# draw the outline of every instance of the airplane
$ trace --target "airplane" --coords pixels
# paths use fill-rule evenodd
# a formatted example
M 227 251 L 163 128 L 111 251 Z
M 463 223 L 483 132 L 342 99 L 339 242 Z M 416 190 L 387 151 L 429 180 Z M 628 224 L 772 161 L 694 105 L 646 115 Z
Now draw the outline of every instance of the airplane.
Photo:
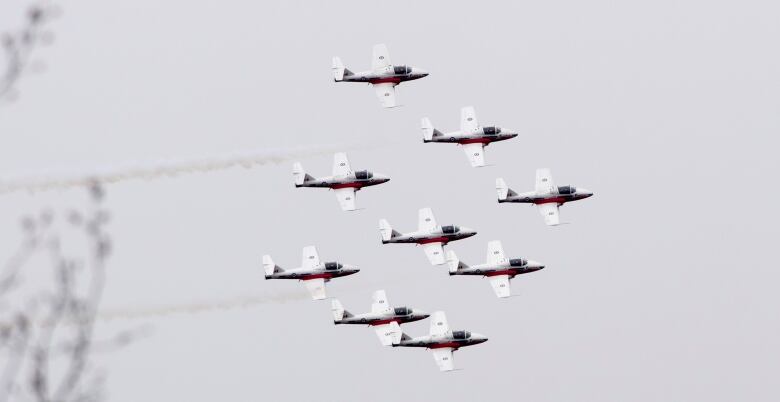
M 263 264 L 265 272 L 265 279 L 295 279 L 303 281 L 313 300 L 320 300 L 326 298 L 325 283 L 334 278 L 350 275 L 357 273 L 359 269 L 352 265 L 335 262 L 321 262 L 315 246 L 307 246 L 303 248 L 302 261 L 302 266 L 299 268 L 286 270 L 275 264 L 270 255 L 263 255 Z
M 516 203 L 531 203 L 536 204 L 545 221 L 548 226 L 560 225 L 559 206 L 565 203 L 590 197 L 594 194 L 587 189 L 570 186 L 555 186 L 549 169 L 544 168 L 536 170 L 536 190 L 519 194 L 509 188 L 502 178 L 496 179 L 496 186 L 499 203 L 509 202 Z
M 450 275 L 481 275 L 489 278 L 492 287 L 498 298 L 506 298 L 511 296 L 510 280 L 517 275 L 533 272 L 543 269 L 545 266 L 538 262 L 521 258 L 516 258 L 506 259 L 501 241 L 490 241 L 488 244 L 487 255 L 487 263 L 471 266 L 460 261 L 453 250 L 447 252 L 447 259 Z
M 438 226 L 432 211 L 429 207 L 418 210 L 419 231 L 402 234 L 392 229 L 387 220 L 381 219 L 379 223 L 382 240 L 382 244 L 393 243 L 415 243 L 423 246 L 425 253 L 432 265 L 440 265 L 445 263 L 445 257 L 442 246 L 451 241 L 463 239 L 476 235 L 477 232 L 469 228 L 452 225 Z
M 399 324 L 423 320 L 431 315 L 423 311 L 407 307 L 391 307 L 389 303 L 384 290 L 378 290 L 373 293 L 372 297 L 373 301 L 370 313 L 359 314 L 355 315 L 344 309 L 339 299 L 332 299 L 332 311 L 334 318 L 334 324 L 360 324 L 373 326 L 382 345 L 387 346 L 400 342 L 402 333 Z
M 297 162 L 293 164 L 293 169 L 294 183 L 296 188 L 304 187 L 327 188 L 334 190 L 337 198 L 342 210 L 347 211 L 352 211 L 356 210 L 356 192 L 365 187 L 377 185 L 388 182 L 390 178 L 384 175 L 371 172 L 367 170 L 353 171 L 350 166 L 346 153 L 336 153 L 334 157 L 333 175 L 319 178 L 315 178 L 305 172 L 301 164 Z
M 422 119 L 423 142 L 428 143 L 432 142 L 437 143 L 456 143 L 462 145 L 466 155 L 472 167 L 481 167 L 486 166 L 484 155 L 484 148 L 493 142 L 507 140 L 516 137 L 518 133 L 508 129 L 494 126 L 489 126 L 481 127 L 478 123 L 475 112 L 473 107 L 469 106 L 461 108 L 461 117 L 460 130 L 446 133 L 444 133 L 434 128 L 431 122 L 427 117 Z
M 393 344 L 394 347 L 424 347 L 432 350 L 434 358 L 438 366 L 441 371 L 451 371 L 455 369 L 453 352 L 460 348 L 485 342 L 489 339 L 483 335 L 463 330 L 450 331 L 445 314 L 441 311 L 433 312 L 430 328 L 430 335 L 412 338 L 402 332 L 400 341 Z
M 395 86 L 402 82 L 414 80 L 426 77 L 429 73 L 419 68 L 402 65 L 392 65 L 387 47 L 383 44 L 378 44 L 373 46 L 372 65 L 370 71 L 358 72 L 353 72 L 346 68 L 339 57 L 333 57 L 333 61 L 332 68 L 335 82 L 364 82 L 372 84 L 383 107 L 388 108 L 400 106 L 396 98 Z

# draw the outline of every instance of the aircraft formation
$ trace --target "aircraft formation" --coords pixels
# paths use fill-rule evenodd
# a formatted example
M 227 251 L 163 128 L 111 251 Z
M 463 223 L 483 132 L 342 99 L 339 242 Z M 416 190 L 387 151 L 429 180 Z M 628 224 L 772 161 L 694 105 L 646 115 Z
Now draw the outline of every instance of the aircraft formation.
M 463 347 L 480 344 L 489 340 L 486 336 L 465 330 L 451 330 L 444 312 L 436 311 L 431 314 L 416 308 L 391 306 L 383 289 L 373 292 L 371 312 L 354 314 L 346 310 L 338 299 L 331 299 L 331 309 L 335 325 L 366 325 L 374 328 L 382 346 L 425 348 L 431 350 L 441 372 L 455 370 L 454 352 Z M 501 241 L 496 240 L 488 242 L 486 262 L 472 266 L 460 261 L 453 249 L 444 253 L 444 246 L 452 242 L 468 238 L 478 234 L 474 229 L 453 224 L 439 225 L 430 207 L 418 210 L 418 226 L 416 231 L 404 233 L 395 230 L 386 219 L 379 219 L 379 231 L 382 244 L 413 244 L 422 246 L 428 261 L 435 266 L 447 265 L 449 276 L 474 276 L 487 278 L 497 298 L 507 298 L 512 295 L 510 282 L 515 276 L 535 272 L 545 268 L 543 263 L 517 256 L 506 257 Z M 425 78 L 429 73 L 417 67 L 391 64 L 388 48 L 381 43 L 373 47 L 371 71 L 353 72 L 346 68 L 339 57 L 334 57 L 332 65 L 334 81 L 367 83 L 373 86 L 382 106 L 388 108 L 399 106 L 395 89 L 400 83 Z M 460 130 L 445 133 L 436 129 L 428 118 L 422 118 L 421 125 L 424 143 L 451 143 L 461 145 L 472 167 L 486 167 L 484 148 L 494 142 L 509 140 L 518 136 L 518 132 L 507 128 L 479 125 L 474 108 L 469 106 L 461 108 Z M 366 170 L 353 170 L 345 153 L 337 153 L 334 157 L 332 175 L 318 178 L 307 174 L 300 163 L 293 164 L 293 181 L 296 188 L 326 188 L 333 189 L 342 211 L 357 211 L 356 193 L 363 188 L 387 183 L 391 179 L 385 175 Z M 535 187 L 533 191 L 518 193 L 509 188 L 502 178 L 496 178 L 497 203 L 520 203 L 535 204 L 548 227 L 560 225 L 559 207 L 565 203 L 592 197 L 593 192 L 581 187 L 555 185 L 549 168 L 536 169 Z M 314 301 L 328 298 L 324 287 L 330 280 L 355 274 L 360 271 L 356 266 L 336 261 L 322 262 L 315 246 L 303 247 L 301 267 L 283 270 L 268 254 L 262 257 L 265 279 L 292 279 L 302 281 Z M 431 317 L 429 335 L 412 337 L 402 331 L 401 324 L 423 320 Z

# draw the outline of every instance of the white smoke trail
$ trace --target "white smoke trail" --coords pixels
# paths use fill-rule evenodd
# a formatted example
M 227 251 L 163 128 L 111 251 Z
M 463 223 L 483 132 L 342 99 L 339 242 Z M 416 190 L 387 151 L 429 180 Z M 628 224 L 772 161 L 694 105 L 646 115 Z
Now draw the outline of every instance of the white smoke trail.
M 345 146 L 317 146 L 286 149 L 267 149 L 249 152 L 244 152 L 194 159 L 172 159 L 153 162 L 140 163 L 118 167 L 99 169 L 91 172 L 68 175 L 47 173 L 39 176 L 16 179 L 6 179 L 0 178 L 0 194 L 5 194 L 22 191 L 31 193 L 59 189 L 66 189 L 76 187 L 89 187 L 99 184 L 112 184 L 135 179 L 150 180 L 167 177 L 173 177 L 184 174 L 202 173 L 229 169 L 237 167 L 252 168 L 269 164 L 278 164 L 298 158 L 331 154 L 336 152 L 354 149 L 365 148 L 365 145 L 354 144 Z

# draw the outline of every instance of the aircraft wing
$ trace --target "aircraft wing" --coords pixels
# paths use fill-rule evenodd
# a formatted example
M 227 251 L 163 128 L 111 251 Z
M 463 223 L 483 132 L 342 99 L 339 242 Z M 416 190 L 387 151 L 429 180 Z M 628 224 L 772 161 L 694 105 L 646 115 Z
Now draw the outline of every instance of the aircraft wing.
M 498 265 L 507 262 L 502 245 L 500 241 L 495 240 L 488 243 L 488 247 L 486 260 L 488 264 L 494 265 Z
M 432 350 L 434 359 L 438 366 L 441 371 L 452 371 L 455 369 L 454 364 L 454 348 L 438 348 Z
M 376 290 L 372 295 L 372 305 L 371 309 L 372 313 L 385 313 L 390 312 L 391 309 L 387 298 L 384 290 Z
M 383 346 L 390 346 L 399 343 L 401 339 L 402 333 L 400 326 L 397 322 L 394 321 L 387 324 L 380 325 L 374 326 L 375 331 L 380 341 Z
M 466 132 L 472 132 L 478 129 L 479 125 L 476 116 L 474 108 L 470 106 L 461 108 L 461 131 Z
M 341 152 L 334 154 L 333 176 L 345 176 L 351 174 L 352 170 L 348 159 L 346 153 Z
M 312 279 L 303 280 L 304 284 L 311 295 L 313 300 L 321 300 L 326 298 L 325 285 L 325 278 L 316 278 Z
M 470 143 L 468 144 L 463 144 L 462 146 L 465 153 L 472 167 L 481 167 L 485 166 L 484 152 L 484 148 L 483 144 L 479 143 Z
M 557 188 L 554 183 L 549 169 L 543 168 L 536 170 L 536 177 L 535 190 L 538 195 L 542 195 L 557 194 L 558 192 Z
M 372 59 L 372 70 L 376 71 L 379 70 L 383 70 L 387 67 L 392 65 L 389 54 L 388 50 L 385 44 L 377 44 L 373 46 Z
M 432 265 L 440 265 L 445 263 L 445 257 L 442 245 L 439 241 L 434 243 L 429 243 L 423 244 L 423 246 L 425 253 Z
M 437 311 L 433 313 L 430 325 L 430 335 L 443 335 L 450 331 L 445 313 L 442 311 Z
M 421 231 L 431 231 L 437 227 L 436 220 L 431 208 L 421 208 L 418 213 L 418 229 Z
M 395 83 L 378 83 L 376 84 L 372 84 L 381 103 L 384 108 L 390 108 L 398 106 L 397 97 L 396 99 Z
M 352 211 L 356 209 L 356 205 L 355 198 L 356 196 L 354 188 L 342 188 L 334 190 L 337 198 L 342 210 L 347 211 Z
M 507 275 L 498 275 L 490 277 L 490 282 L 493 289 L 497 297 L 501 298 L 505 298 L 511 296 L 511 290 L 509 276 Z
M 560 224 L 559 210 L 557 203 L 546 203 L 544 204 L 539 204 L 538 209 L 541 214 L 545 219 L 545 223 L 549 226 L 554 226 Z
M 302 267 L 306 269 L 312 269 L 320 265 L 320 261 L 318 253 L 315 246 L 307 246 L 303 248 L 302 261 Z

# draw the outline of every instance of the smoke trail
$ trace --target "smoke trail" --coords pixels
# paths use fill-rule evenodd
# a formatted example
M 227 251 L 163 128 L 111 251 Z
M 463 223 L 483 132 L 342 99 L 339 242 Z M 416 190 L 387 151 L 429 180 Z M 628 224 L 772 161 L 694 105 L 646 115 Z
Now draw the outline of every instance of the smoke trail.
M 24 191 L 32 193 L 58 189 L 67 189 L 75 187 L 91 187 L 97 184 L 112 184 L 137 179 L 150 180 L 167 177 L 174 177 L 179 175 L 208 172 L 231 169 L 239 166 L 247 169 L 270 164 L 278 164 L 297 158 L 330 154 L 335 152 L 353 149 L 365 148 L 365 145 L 354 144 L 346 146 L 318 146 L 295 148 L 283 150 L 264 150 L 236 153 L 197 159 L 179 159 L 142 163 L 116 168 L 100 169 L 93 172 L 64 176 L 45 174 L 41 177 L 36 177 L 8 180 L 0 178 L 0 194 L 6 194 L 20 191 Z
M 164 317 L 182 314 L 197 314 L 249 308 L 260 305 L 310 300 L 310 294 L 303 292 L 296 292 L 273 295 L 259 296 L 246 296 L 228 300 L 204 302 L 198 302 L 176 305 L 153 307 L 142 309 L 129 309 L 105 310 L 98 313 L 98 317 L 99 321 L 128 320 L 145 318 Z

